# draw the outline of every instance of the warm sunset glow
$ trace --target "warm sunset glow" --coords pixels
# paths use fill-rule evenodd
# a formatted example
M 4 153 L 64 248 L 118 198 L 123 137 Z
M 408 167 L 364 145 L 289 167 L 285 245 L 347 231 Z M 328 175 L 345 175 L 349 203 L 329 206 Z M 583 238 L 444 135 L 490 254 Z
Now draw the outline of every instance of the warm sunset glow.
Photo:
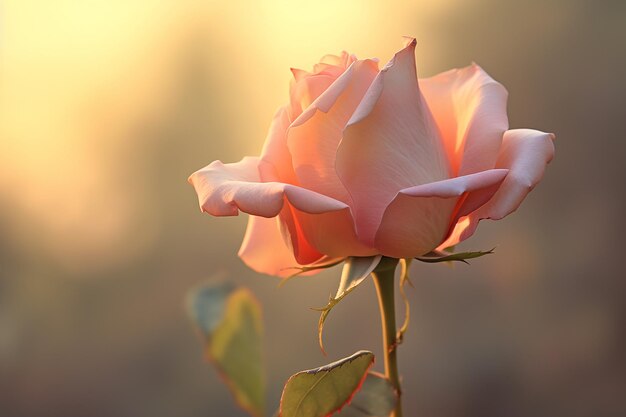
M 147 236 L 129 236 L 128 229 L 138 209 L 126 181 L 130 172 L 123 159 L 128 150 L 146 145 L 141 137 L 129 137 L 129 129 L 155 111 L 163 100 L 172 68 L 172 55 L 183 39 L 186 15 L 180 7 L 155 1 L 133 2 L 81 2 L 66 1 L 47 3 L 32 1 L 9 1 L 3 9 L 6 23 L 3 27 L 0 133 L 1 140 L 0 165 L 3 193 L 9 195 L 19 218 L 28 218 L 38 244 L 47 247 L 69 263 L 96 262 L 104 256 L 123 257 L 130 255 L 118 245 L 125 241 L 131 250 Z M 23 236 L 26 245 L 32 244 L 28 235 Z
M 287 97 L 290 67 L 309 68 L 321 56 L 347 49 L 359 56 L 389 58 L 405 34 L 414 34 L 414 21 L 432 13 L 439 13 L 446 2 L 422 2 L 419 16 L 404 8 L 390 8 L 388 3 L 352 1 L 292 2 L 279 0 L 258 2 L 135 1 L 43 2 L 18 0 L 5 3 L 3 31 L 0 130 L 0 188 L 10 199 L 18 217 L 27 218 L 36 235 L 22 235 L 26 246 L 34 238 L 70 264 L 102 257 L 125 258 L 136 250 L 121 249 L 120 243 L 139 249 L 150 241 L 156 230 L 149 228 L 138 234 L 129 232 L 129 228 L 144 211 L 130 178 L 141 181 L 130 162 L 139 149 L 150 146 L 150 139 L 135 133 L 142 125 L 155 123 L 161 118 L 181 68 L 180 53 L 196 42 L 196 54 L 205 55 L 213 72 L 211 81 L 224 86 L 236 100 L 236 112 L 229 98 L 221 108 L 222 116 L 237 119 L 242 111 L 246 116 L 246 124 L 234 123 L 231 128 L 249 153 L 259 149 L 271 114 Z M 54 244 L 63 236 L 64 245 Z

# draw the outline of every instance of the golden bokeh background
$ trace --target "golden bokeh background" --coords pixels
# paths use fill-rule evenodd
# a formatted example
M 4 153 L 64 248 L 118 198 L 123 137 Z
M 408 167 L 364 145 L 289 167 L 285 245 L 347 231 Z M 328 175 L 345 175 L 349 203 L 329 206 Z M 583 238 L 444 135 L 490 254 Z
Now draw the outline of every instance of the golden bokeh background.
M 0 416 L 244 416 L 234 405 L 214 370 L 202 361 L 200 346 L 184 313 L 183 302 L 187 289 L 220 272 L 252 288 L 264 305 L 270 404 L 277 404 L 283 381 L 295 371 L 316 366 L 363 348 L 379 352 L 379 319 L 372 285 L 363 286 L 331 313 L 326 332 L 328 359 L 316 347 L 317 315 L 306 307 L 322 305 L 337 284 L 337 269 L 276 288 L 277 280 L 248 271 L 236 256 L 247 218 L 213 219 L 200 214 L 187 175 L 213 160 L 234 161 L 259 151 L 274 110 L 286 100 L 291 67 L 309 68 L 320 56 L 345 49 L 361 57 L 391 58 L 405 34 L 418 37 L 418 72 L 422 77 L 475 61 L 509 89 L 510 126 L 536 128 L 557 133 L 557 155 L 542 182 L 517 213 L 500 222 L 485 222 L 464 249 L 487 249 L 497 245 L 497 254 L 456 268 L 422 264 L 413 266 L 412 325 L 400 353 L 407 416 L 442 417 L 475 416 L 614 416 L 626 414 L 624 275 L 622 261 L 626 178 L 624 120 L 626 105 L 626 3 L 619 0 L 569 0 L 509 2 L 494 0 L 350 1 L 76 0 L 5 0 L 0 7 Z

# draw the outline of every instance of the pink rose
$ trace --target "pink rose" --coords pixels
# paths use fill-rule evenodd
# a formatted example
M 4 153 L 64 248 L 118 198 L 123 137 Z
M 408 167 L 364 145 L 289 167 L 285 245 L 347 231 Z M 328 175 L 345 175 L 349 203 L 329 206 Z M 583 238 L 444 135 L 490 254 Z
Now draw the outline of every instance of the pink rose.
M 379 71 L 377 60 L 358 60 L 352 55 L 326 56 L 309 72 L 294 69 L 289 104 L 277 110 L 260 157 L 245 157 L 239 162 L 227 165 L 217 160 L 189 177 L 198 195 L 201 209 L 214 216 L 233 216 L 242 211 L 251 215 L 239 255 L 248 266 L 262 273 L 284 276 L 293 272 L 284 268 L 350 256 L 382 255 L 397 258 L 409 258 L 422 255 L 435 249 L 456 244 L 472 235 L 481 219 L 500 219 L 513 212 L 541 178 L 554 153 L 553 135 L 530 129 L 509 129 L 506 110 L 507 90 L 475 64 L 418 81 L 414 57 L 416 41 L 412 39 Z

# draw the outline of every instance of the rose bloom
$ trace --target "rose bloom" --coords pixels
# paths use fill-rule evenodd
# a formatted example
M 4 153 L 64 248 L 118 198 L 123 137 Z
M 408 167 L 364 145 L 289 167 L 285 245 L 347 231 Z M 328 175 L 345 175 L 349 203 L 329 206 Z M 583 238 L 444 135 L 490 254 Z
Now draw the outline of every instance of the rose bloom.
M 317 264 L 342 257 L 382 255 L 397 258 L 412 258 L 459 243 L 472 235 L 481 219 L 500 219 L 513 212 L 541 178 L 554 153 L 554 135 L 531 129 L 509 129 L 506 108 L 508 91 L 476 64 L 418 80 L 415 62 L 415 39 L 411 39 L 380 71 L 377 60 L 360 60 L 344 51 L 340 56 L 326 55 L 310 72 L 293 69 L 289 104 L 277 109 L 260 157 L 245 157 L 240 162 L 228 164 L 216 161 L 192 174 L 189 180 L 195 188 L 202 211 L 215 216 L 233 216 L 242 211 L 251 215 L 239 255 L 247 265 L 259 272 L 280 276 L 291 275 L 290 266 Z

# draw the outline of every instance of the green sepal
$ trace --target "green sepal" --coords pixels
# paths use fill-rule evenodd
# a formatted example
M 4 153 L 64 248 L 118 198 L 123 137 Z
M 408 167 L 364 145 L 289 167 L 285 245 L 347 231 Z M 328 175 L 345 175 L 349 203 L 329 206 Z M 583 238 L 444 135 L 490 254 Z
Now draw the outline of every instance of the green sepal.
M 333 267 L 340 264 L 345 261 L 345 258 L 338 259 L 323 263 L 316 263 L 304 266 L 297 266 L 285 268 L 285 270 L 295 270 L 297 271 L 288 276 L 281 281 L 278 285 L 279 288 L 292 279 L 299 276 L 304 273 L 311 271 L 317 270 L 326 269 Z
M 468 259 L 472 259 L 481 257 L 489 254 L 493 254 L 495 247 L 490 250 L 486 251 L 472 251 L 455 253 L 449 254 L 444 252 L 434 251 L 427 254 L 423 256 L 417 257 L 415 259 L 422 262 L 431 263 L 448 262 L 457 261 L 469 264 Z
M 376 268 L 382 259 L 381 255 L 368 257 L 351 257 L 347 258 L 343 268 L 339 286 L 335 296 L 330 296 L 327 305 L 323 307 L 312 309 L 321 312 L 320 318 L 318 322 L 318 338 L 320 349 L 326 355 L 323 343 L 323 328 L 327 317 L 331 310 L 346 296 L 362 283 L 367 276 Z
M 400 259 L 401 270 L 399 286 L 399 291 L 405 307 L 405 318 L 403 323 L 397 332 L 396 339 L 396 344 L 402 344 L 404 336 L 408 328 L 410 320 L 410 303 L 407 295 L 406 294 L 405 286 L 408 284 L 412 287 L 414 286 L 410 280 L 409 273 L 410 266 L 412 262 L 412 259 Z

